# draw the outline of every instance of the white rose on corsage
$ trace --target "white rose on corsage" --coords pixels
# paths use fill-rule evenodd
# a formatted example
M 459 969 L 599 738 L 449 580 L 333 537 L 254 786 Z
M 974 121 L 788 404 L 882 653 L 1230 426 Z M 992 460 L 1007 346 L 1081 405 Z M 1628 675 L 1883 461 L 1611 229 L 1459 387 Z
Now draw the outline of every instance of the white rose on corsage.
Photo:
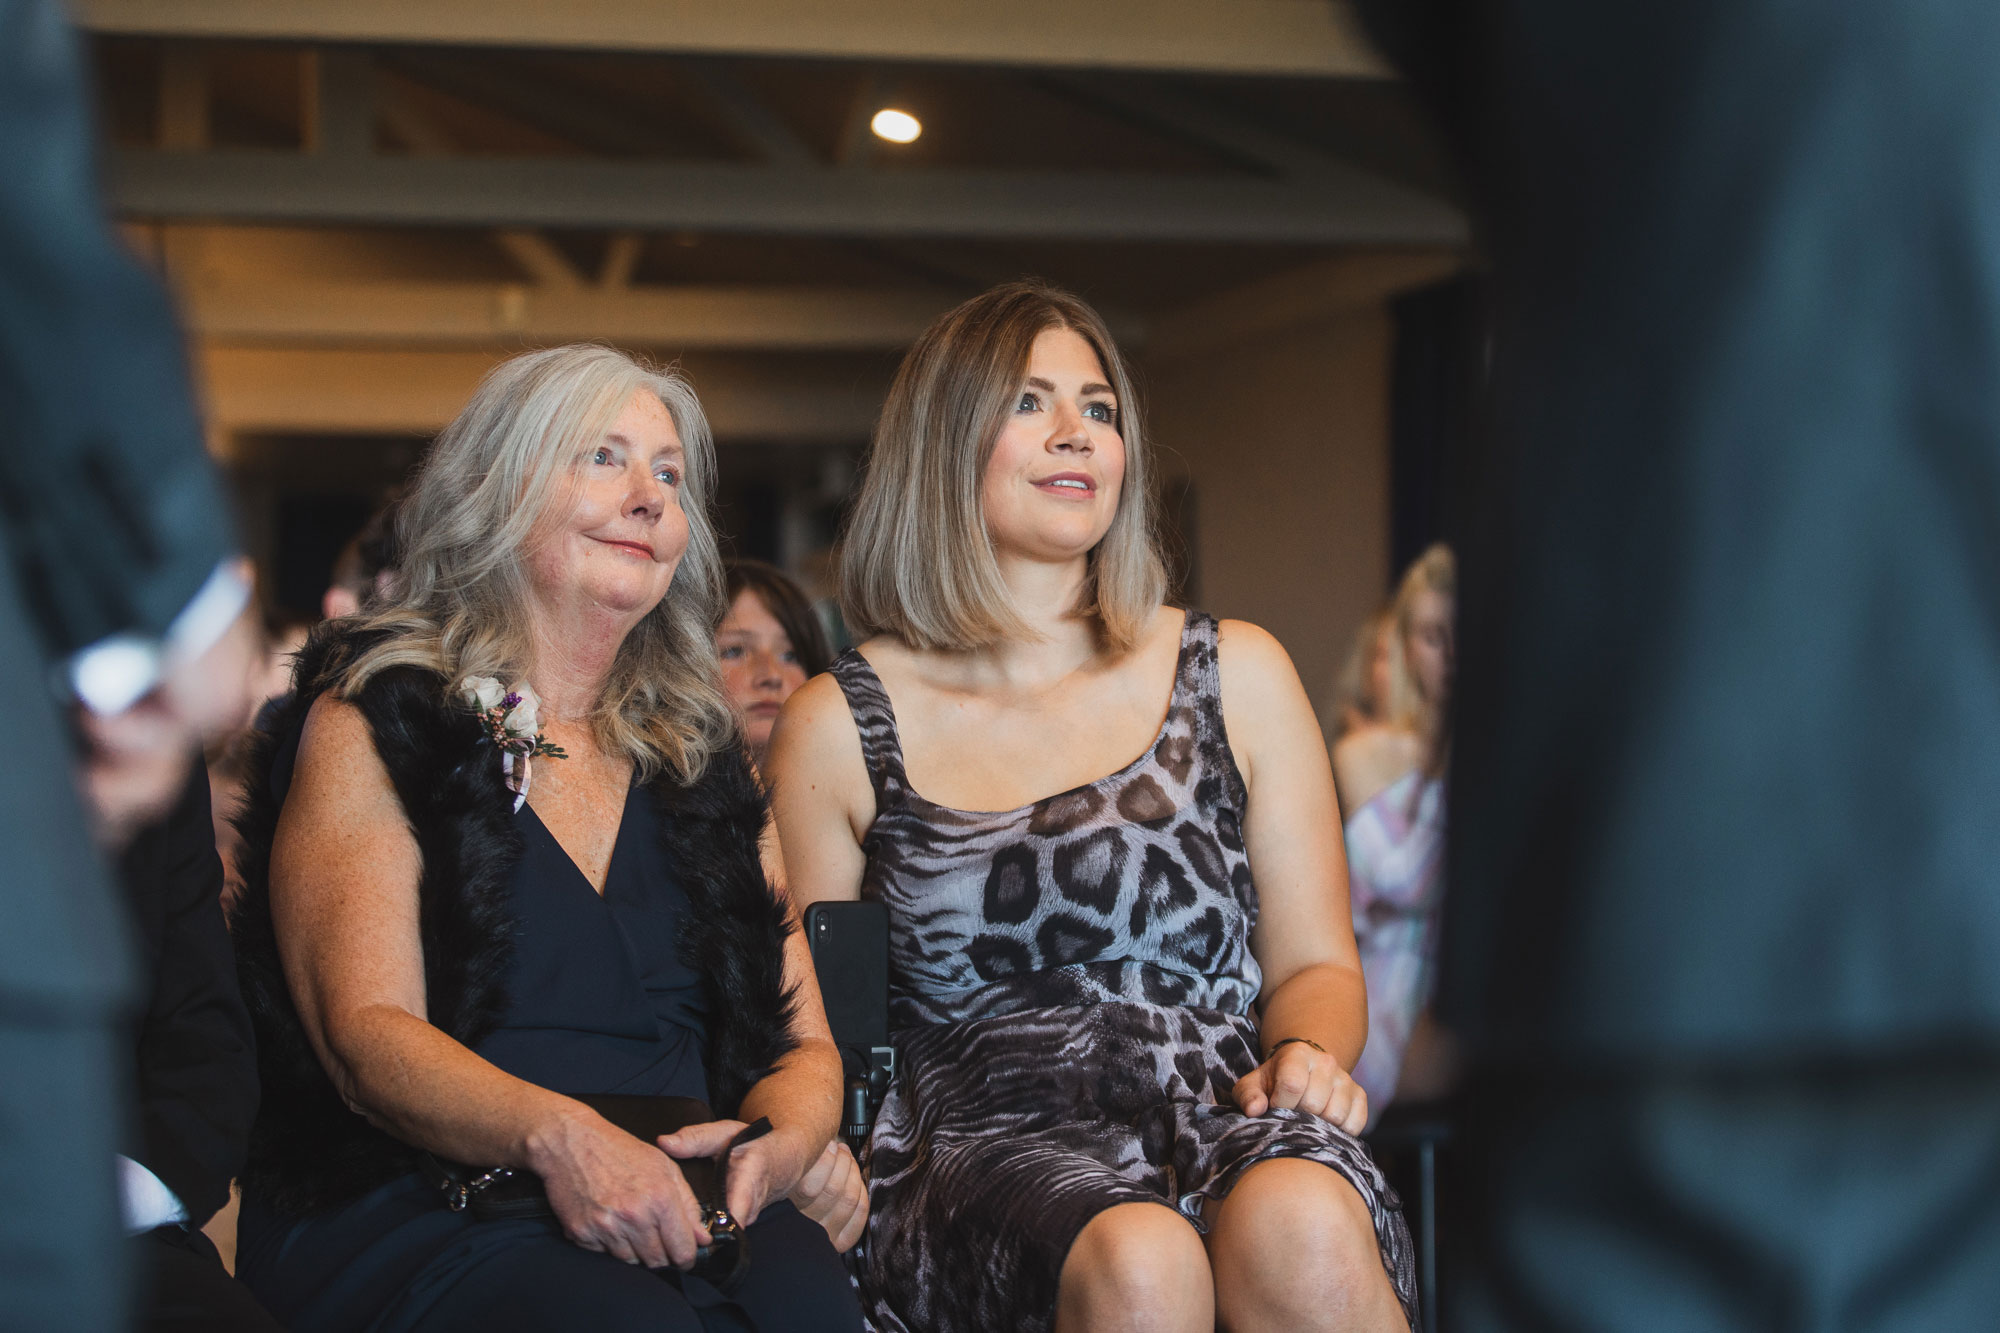
M 517 813 L 527 796 L 533 757 L 567 758 L 564 750 L 546 741 L 540 729 L 538 695 L 524 682 L 509 691 L 491 676 L 467 676 L 459 685 L 460 696 L 477 714 L 485 729 L 484 740 L 493 744 L 500 753 L 504 782 L 515 795 L 514 809 Z
M 482 712 L 500 706 L 507 692 L 496 678 L 489 676 L 469 676 L 460 685 L 461 696 L 467 704 Z

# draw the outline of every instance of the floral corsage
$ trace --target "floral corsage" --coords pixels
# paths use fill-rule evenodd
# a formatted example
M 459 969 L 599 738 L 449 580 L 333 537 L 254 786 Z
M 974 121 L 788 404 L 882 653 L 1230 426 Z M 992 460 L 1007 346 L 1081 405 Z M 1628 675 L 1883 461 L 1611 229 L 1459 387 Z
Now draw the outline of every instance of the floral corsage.
M 530 780 L 530 762 L 533 757 L 567 758 L 565 751 L 545 740 L 539 725 L 539 698 L 525 682 L 509 691 L 491 676 L 469 676 L 459 684 L 461 698 L 475 710 L 487 729 L 487 739 L 500 751 L 505 784 L 516 796 L 513 808 L 517 813 L 527 797 Z

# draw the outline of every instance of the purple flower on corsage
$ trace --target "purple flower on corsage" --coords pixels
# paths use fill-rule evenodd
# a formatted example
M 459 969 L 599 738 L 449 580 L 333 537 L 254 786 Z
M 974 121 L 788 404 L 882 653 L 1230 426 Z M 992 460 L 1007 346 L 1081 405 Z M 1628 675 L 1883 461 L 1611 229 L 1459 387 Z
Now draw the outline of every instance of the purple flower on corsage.
M 486 739 L 496 746 L 501 756 L 504 782 L 515 795 L 513 810 L 518 813 L 527 796 L 531 775 L 530 761 L 534 757 L 567 758 L 564 750 L 546 741 L 539 727 L 539 699 L 525 681 L 510 691 L 491 676 L 469 676 L 460 683 L 460 696 L 477 714 L 487 730 Z

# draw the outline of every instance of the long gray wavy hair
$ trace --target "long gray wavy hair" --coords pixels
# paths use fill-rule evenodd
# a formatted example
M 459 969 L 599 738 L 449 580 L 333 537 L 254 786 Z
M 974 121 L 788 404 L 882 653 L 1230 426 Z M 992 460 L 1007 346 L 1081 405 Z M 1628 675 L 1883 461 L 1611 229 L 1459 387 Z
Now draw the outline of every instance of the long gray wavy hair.
M 690 536 L 666 596 L 624 639 L 591 719 L 597 739 L 607 752 L 629 755 L 643 780 L 668 769 L 683 783 L 699 777 L 711 756 L 731 741 L 737 725 L 719 683 L 712 635 L 722 611 L 722 565 L 708 507 L 716 484 L 712 434 L 692 386 L 682 374 L 600 345 L 573 345 L 518 355 L 490 371 L 456 419 L 439 435 L 397 514 L 402 561 L 392 585 L 362 618 L 362 629 L 386 631 L 385 639 L 356 657 L 340 678 L 340 692 L 351 695 L 378 671 L 406 664 L 437 672 L 455 699 L 456 683 L 473 674 L 520 681 L 533 666 L 526 562 L 545 529 L 577 503 L 577 464 L 606 433 L 636 392 L 655 394 L 674 422 L 685 456 L 679 498 Z

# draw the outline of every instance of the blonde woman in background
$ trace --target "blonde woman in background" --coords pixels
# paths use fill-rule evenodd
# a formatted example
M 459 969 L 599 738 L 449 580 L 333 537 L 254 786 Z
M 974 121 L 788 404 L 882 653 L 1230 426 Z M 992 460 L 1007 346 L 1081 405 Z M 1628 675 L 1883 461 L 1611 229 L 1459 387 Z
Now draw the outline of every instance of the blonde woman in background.
M 1378 651 L 1387 688 L 1382 720 L 1353 729 L 1337 742 L 1332 757 L 1344 809 L 1353 920 L 1368 992 L 1369 1038 L 1353 1074 L 1367 1092 L 1372 1115 L 1378 1116 L 1402 1090 L 1412 1095 L 1434 1095 L 1448 1078 L 1449 1057 L 1442 1036 L 1428 1020 L 1437 945 L 1445 812 L 1443 769 L 1448 750 L 1447 712 L 1455 658 L 1455 566 L 1451 550 L 1439 544 L 1426 551 L 1406 572 L 1387 615 L 1387 638 Z
M 1392 607 L 1386 605 L 1369 616 L 1360 629 L 1335 687 L 1336 710 L 1332 741 L 1336 743 L 1365 729 L 1380 727 L 1387 717 L 1392 673 L 1400 668 L 1400 655 L 1397 648 Z

